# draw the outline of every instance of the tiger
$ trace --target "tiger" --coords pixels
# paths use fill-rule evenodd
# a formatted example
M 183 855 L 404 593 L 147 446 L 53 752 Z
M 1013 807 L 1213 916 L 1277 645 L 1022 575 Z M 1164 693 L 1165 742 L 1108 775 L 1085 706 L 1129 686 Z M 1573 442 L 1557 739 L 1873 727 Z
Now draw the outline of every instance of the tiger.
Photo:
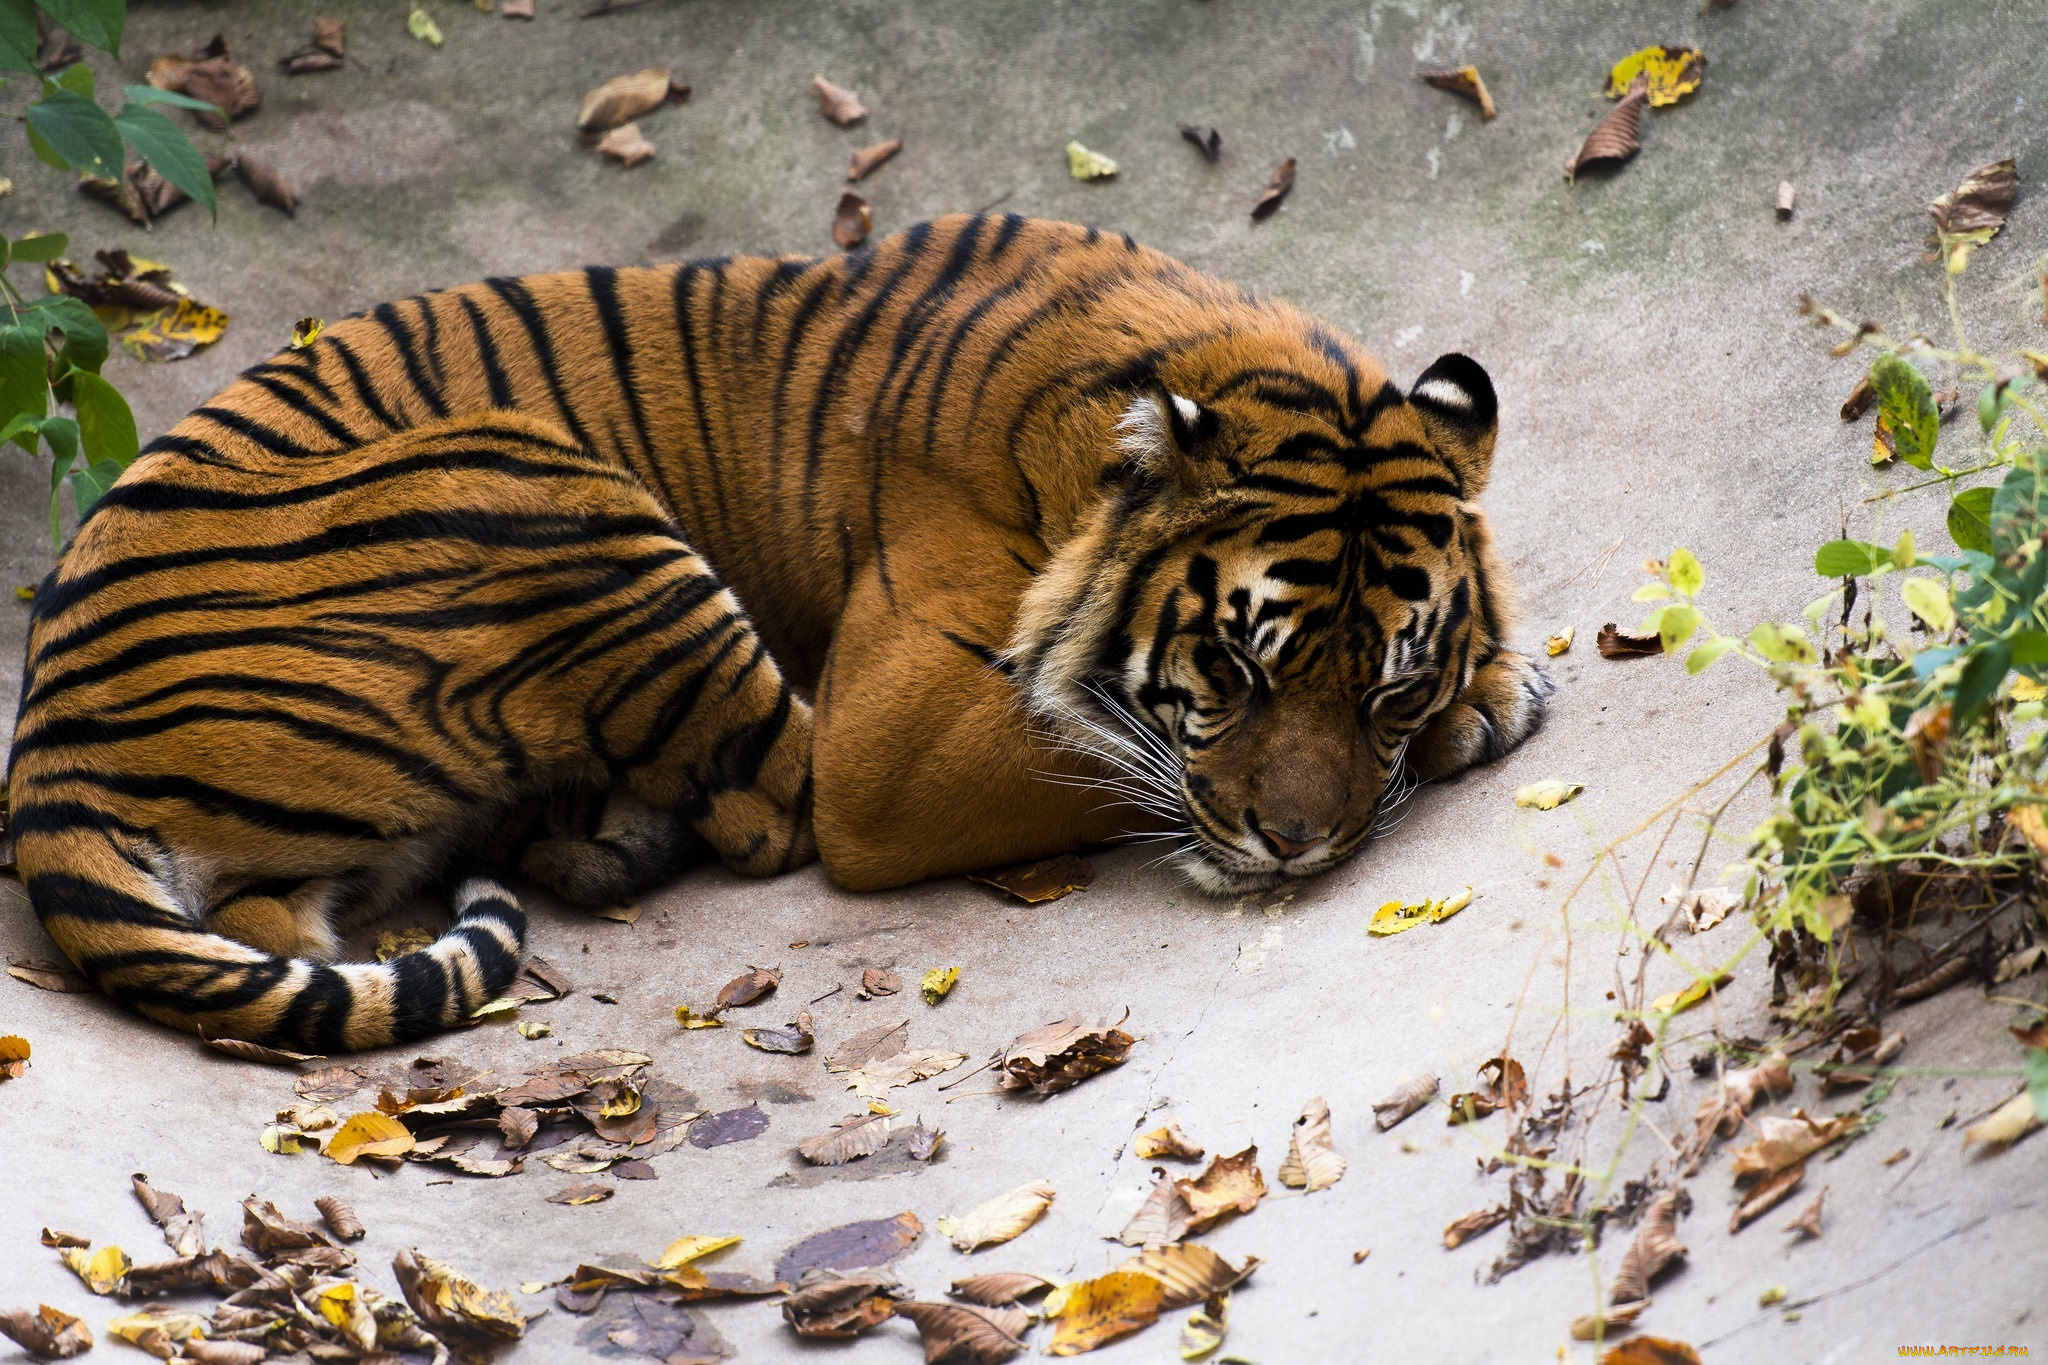
M 7 783 L 18 871 L 39 922 L 95 987 L 152 1019 L 199 1035 L 321 1054 L 389 1046 L 460 1025 L 516 978 L 526 937 L 519 876 L 576 906 L 611 905 L 714 858 L 743 876 L 773 876 L 818 860 L 837 886 L 863 892 L 1131 839 L 1167 839 L 1173 865 L 1209 893 L 1244 893 L 1328 870 L 1364 846 L 1411 787 L 1502 756 L 1539 726 L 1552 688 L 1539 664 L 1509 648 L 1513 597 L 1480 507 L 1499 427 L 1494 385 L 1470 357 L 1443 355 L 1404 393 L 1356 341 L 1288 305 L 1213 279 L 1119 233 L 1011 215 L 942 217 L 832 258 L 743 256 L 485 280 L 371 308 L 251 368 L 149 445 L 88 513 L 35 595 Z M 377 962 L 342 961 L 342 934 L 423 893 L 452 905 L 452 925 L 431 945 Z

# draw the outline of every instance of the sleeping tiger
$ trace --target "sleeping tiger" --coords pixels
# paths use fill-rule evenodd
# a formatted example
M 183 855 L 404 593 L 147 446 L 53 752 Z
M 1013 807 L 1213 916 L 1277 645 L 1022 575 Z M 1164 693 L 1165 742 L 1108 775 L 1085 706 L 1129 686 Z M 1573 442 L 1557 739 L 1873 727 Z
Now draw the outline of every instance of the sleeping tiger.
M 492 280 L 377 307 L 253 368 L 151 445 L 92 511 L 35 598 L 9 785 L 19 870 L 40 922 L 97 987 L 155 1019 L 202 1034 L 331 1053 L 409 1040 L 460 1023 L 517 973 L 525 917 L 497 874 L 515 870 L 575 904 L 612 904 L 710 857 L 751 876 L 819 860 L 841 887 L 876 889 L 1134 836 L 1168 838 L 1183 873 L 1219 894 L 1326 870 L 1364 844 L 1404 786 L 1500 756 L 1539 725 L 1550 686 L 1534 661 L 1508 650 L 1509 594 L 1478 505 L 1495 446 L 1496 394 L 1477 363 L 1448 354 L 1403 395 L 1353 341 L 1290 308 L 1210 279 L 1121 235 L 1010 215 L 947 217 L 831 260 L 747 257 Z M 432 946 L 380 963 L 337 963 L 340 930 L 426 888 L 453 900 L 453 927 Z

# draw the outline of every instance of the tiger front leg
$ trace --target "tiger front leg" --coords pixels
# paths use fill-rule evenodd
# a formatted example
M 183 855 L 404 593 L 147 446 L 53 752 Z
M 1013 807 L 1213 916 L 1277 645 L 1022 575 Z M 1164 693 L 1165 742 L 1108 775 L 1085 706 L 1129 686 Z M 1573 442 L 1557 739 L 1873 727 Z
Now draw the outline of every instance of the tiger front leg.
M 1407 763 L 1423 781 L 1440 779 L 1505 755 L 1539 729 L 1555 686 L 1542 667 L 1528 655 L 1501 650 L 1479 667 L 1453 702 L 1424 726 L 1408 747 Z

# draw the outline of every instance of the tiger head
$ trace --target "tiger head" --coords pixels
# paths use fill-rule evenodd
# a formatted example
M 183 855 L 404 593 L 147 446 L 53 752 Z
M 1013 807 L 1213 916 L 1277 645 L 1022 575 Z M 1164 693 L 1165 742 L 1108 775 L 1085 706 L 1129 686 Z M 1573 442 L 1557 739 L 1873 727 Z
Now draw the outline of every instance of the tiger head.
M 1250 364 L 1223 339 L 1173 356 L 1115 418 L 1100 500 L 1026 593 L 1009 653 L 1027 712 L 1060 746 L 1085 752 L 1111 795 L 1141 808 L 1140 824 L 1180 839 L 1170 859 L 1199 886 L 1215 894 L 1249 891 L 1330 868 L 1368 841 L 1414 785 L 1403 755 L 1461 690 L 1507 630 L 1505 591 L 1476 499 L 1487 482 L 1497 429 L 1497 398 L 1485 370 L 1462 354 L 1440 357 L 1404 395 L 1358 352 L 1329 344 L 1299 367 Z

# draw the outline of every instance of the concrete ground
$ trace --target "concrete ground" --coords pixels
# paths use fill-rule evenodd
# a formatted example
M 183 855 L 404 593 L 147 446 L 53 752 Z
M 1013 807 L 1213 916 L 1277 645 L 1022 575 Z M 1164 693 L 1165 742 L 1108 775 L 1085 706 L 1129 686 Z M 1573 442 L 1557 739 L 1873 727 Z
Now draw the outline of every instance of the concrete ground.
M 1587 1258 L 1556 1255 L 1487 1286 L 1501 1231 L 1446 1252 L 1440 1230 L 1504 1192 L 1474 1164 L 1506 1137 L 1501 1118 L 1456 1130 L 1432 1112 L 1380 1134 L 1368 1106 L 1417 1071 L 1462 1088 L 1508 1034 L 1532 1058 L 1565 998 L 1559 898 L 1597 849 L 1748 746 L 1776 719 L 1767 685 L 1733 665 L 1691 681 L 1674 664 L 1605 662 L 1591 648 L 1603 620 L 1632 620 L 1637 562 L 1685 543 L 1707 564 L 1707 608 L 1727 625 L 1792 614 L 1819 591 L 1810 550 L 1842 527 L 1939 540 L 1940 503 L 1910 499 L 1877 518 L 1859 500 L 1902 476 L 1868 469 L 1867 434 L 1834 415 L 1857 373 L 1794 315 L 1801 291 L 1902 332 L 1943 327 L 1922 206 L 1980 161 L 2017 154 L 2024 186 L 2008 232 L 1971 265 L 1965 311 L 1980 345 L 2040 344 L 2035 266 L 2047 237 L 2038 6 L 2006 0 L 1870 0 L 1854 5 L 1588 0 L 1121 0 L 768 3 L 668 0 L 581 22 L 573 0 L 541 0 L 531 25 L 427 0 L 448 41 L 436 51 L 406 36 L 401 5 L 348 0 L 317 7 L 349 22 L 348 69 L 287 80 L 272 62 L 304 41 L 315 6 L 165 3 L 136 7 L 122 61 L 95 60 L 105 88 L 221 30 L 263 81 L 266 105 L 225 140 L 268 154 L 304 197 L 288 220 L 224 183 L 218 226 L 188 207 L 146 234 L 77 197 L 12 142 L 0 230 L 55 229 L 161 260 L 235 322 L 213 349 L 169 367 L 111 364 L 149 437 L 287 339 L 292 321 L 490 274 L 738 251 L 823 252 L 850 151 L 898 135 L 905 151 L 864 185 L 880 230 L 984 205 L 1112 227 L 1355 330 L 1403 378 L 1457 348 L 1491 368 L 1505 412 L 1490 509 L 1525 599 L 1524 645 L 1575 624 L 1550 725 L 1506 762 L 1420 796 L 1407 823 L 1352 864 L 1287 896 L 1220 905 L 1173 883 L 1137 851 L 1100 856 L 1090 891 L 1033 909 L 961 880 L 856 898 L 809 871 L 766 885 L 701 871 L 654 897 L 632 927 L 537 906 L 531 945 L 568 971 L 577 994 L 525 1013 L 554 1023 L 549 1041 L 487 1026 L 422 1050 L 508 1071 L 591 1046 L 641 1048 L 718 1110 L 760 1099 L 771 1121 L 757 1140 L 670 1153 L 602 1205 L 545 1203 L 574 1179 L 543 1168 L 491 1182 L 412 1165 L 393 1176 L 263 1152 L 256 1134 L 291 1097 L 286 1074 L 226 1059 L 105 1004 L 0 981 L 0 1030 L 32 1039 L 34 1068 L 0 1088 L 0 1307 L 50 1302 L 100 1327 L 109 1316 L 35 1239 L 46 1224 L 159 1254 L 125 1179 L 145 1170 L 232 1242 L 238 1201 L 253 1191 L 306 1218 L 313 1195 L 343 1193 L 368 1224 L 367 1274 L 415 1244 L 496 1287 L 554 1279 L 579 1261 L 651 1255 L 682 1233 L 742 1233 L 728 1263 L 761 1271 L 809 1232 L 910 1209 L 932 1223 L 1033 1178 L 1059 1190 L 1041 1226 L 969 1259 L 931 1232 L 898 1266 L 924 1298 L 974 1270 L 1100 1273 L 1149 1178 L 1127 1142 L 1167 1110 L 1214 1152 L 1257 1142 L 1269 1182 L 1303 1101 L 1326 1095 L 1350 1172 L 1325 1194 L 1275 1193 L 1206 1240 L 1264 1262 L 1236 1299 L 1226 1354 L 1254 1361 L 1590 1359 L 1565 1328 L 1596 1301 Z M 2040 1286 L 2048 1269 L 2048 1141 L 1965 1155 L 1959 1127 L 2016 1087 L 2009 1007 L 1968 986 L 1893 1016 L 1912 1038 L 1881 1126 L 1807 1179 L 1830 1188 L 1825 1237 L 1796 1246 L 1777 1230 L 1797 1204 L 1731 1238 L 1726 1155 L 1691 1181 L 1690 1257 L 1641 1323 L 1721 1361 L 1873 1361 L 1903 1345 L 2048 1346 Z M 1130 1064 L 1042 1103 L 916 1086 L 898 1100 L 948 1132 L 944 1159 L 911 1172 L 807 1171 L 791 1148 L 849 1110 L 817 1057 L 768 1057 L 727 1031 L 681 1032 L 670 1015 L 753 962 L 787 973 L 764 1023 L 811 999 L 823 1043 L 909 1015 L 912 1044 L 982 1055 L 1062 1014 L 1131 1015 Z M 1567 185 L 1559 168 L 1605 106 L 1596 94 L 1608 63 L 1653 41 L 1697 43 L 1713 60 L 1699 93 L 1648 118 L 1642 155 L 1617 176 Z M 671 64 L 693 98 L 642 120 L 659 156 L 626 172 L 576 144 L 577 99 L 602 78 Z M 1613 972 L 1613 911 L 1596 897 L 1574 908 L 1572 1060 L 1583 1083 L 1615 1037 L 1596 1005 Z M 907 1323 L 845 1348 L 798 1343 L 765 1303 L 702 1310 L 743 1360 L 916 1358 Z M 45 470 L 11 450 L 0 462 L 0 574 L 30 584 L 49 567 Z M 1387 940 L 1365 935 L 1372 908 L 1470 885 L 1480 898 L 1455 921 Z M 942 1006 L 852 998 L 867 966 L 962 969 Z M 1414 70 L 1477 61 L 1502 110 L 1490 125 Z M 507 1359 L 587 1359 L 580 1321 L 554 1310 Z M 855 131 L 825 124 L 807 87 L 814 71 L 857 89 L 875 113 Z M 1762 1033 L 1767 971 L 1752 958 L 1722 1002 L 1728 1031 Z M 1545 816 L 1513 807 L 1515 786 L 1551 776 L 1588 784 L 1577 803 Z M 11 883 L 0 950 L 29 958 L 53 953 Z M 1286 208 L 1257 226 L 1246 210 L 1285 155 L 1301 164 Z M 1075 183 L 1059 149 L 1073 138 L 1120 161 L 1114 182 Z M 1683 1128 L 1702 1086 L 1687 1073 L 1645 1115 L 1664 1135 Z M 1177 1327 L 1164 1323 L 1103 1353 L 1106 1361 L 1170 1359 Z M 1181 121 L 1223 130 L 1222 164 L 1208 166 L 1176 134 Z M 17 650 L 26 610 L 5 598 L 0 657 Z M 1798 184 L 1798 216 L 1781 224 L 1769 206 L 1779 179 Z M 1631 1175 L 1662 1152 L 1647 1129 L 1621 1165 Z M 1689 953 L 1732 952 L 1745 930 L 1731 924 Z M 1566 1055 L 1554 1045 L 1534 1079 L 1554 1086 Z M 1757 1306 L 1779 1284 L 1797 1311 Z M 2039 1000 L 2040 977 L 2001 990 Z M 1810 1076 L 1792 1103 L 1820 1107 Z

